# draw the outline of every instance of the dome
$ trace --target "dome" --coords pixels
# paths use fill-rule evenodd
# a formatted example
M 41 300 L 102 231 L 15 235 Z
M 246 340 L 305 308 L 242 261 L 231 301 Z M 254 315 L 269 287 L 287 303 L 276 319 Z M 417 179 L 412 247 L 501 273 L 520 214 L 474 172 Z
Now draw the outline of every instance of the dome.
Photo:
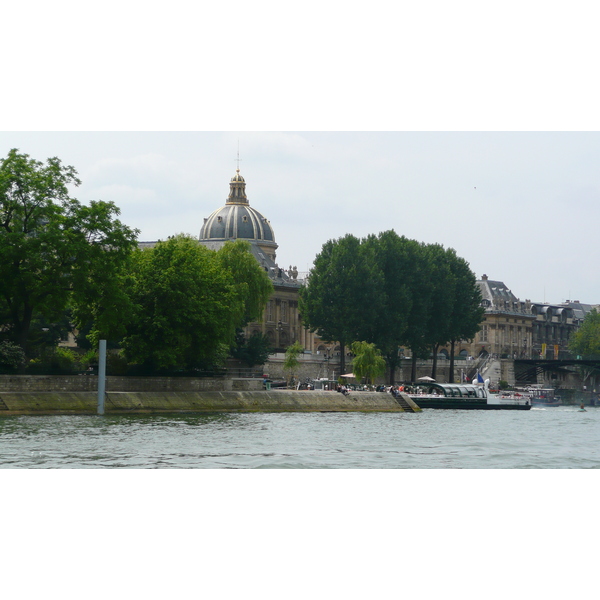
M 270 247 L 276 247 L 274 233 L 269 221 L 259 212 L 250 207 L 245 190 L 246 182 L 237 169 L 235 176 L 230 180 L 230 193 L 225 205 L 212 213 L 209 217 L 205 219 L 199 237 L 199 241 L 223 241 L 235 239 L 244 239 L 250 241 L 255 241 Z
M 221 240 L 240 239 L 275 242 L 273 230 L 268 220 L 260 213 L 248 205 L 234 204 L 227 204 L 213 212 L 205 221 L 200 233 L 200 240 Z

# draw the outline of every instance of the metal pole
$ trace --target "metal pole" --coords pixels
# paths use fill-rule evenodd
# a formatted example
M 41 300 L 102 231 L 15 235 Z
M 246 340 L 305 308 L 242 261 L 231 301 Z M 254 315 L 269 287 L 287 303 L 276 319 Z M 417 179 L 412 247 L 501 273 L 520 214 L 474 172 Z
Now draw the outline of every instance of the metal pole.
M 98 377 L 98 396 L 97 415 L 104 415 L 105 388 L 106 379 L 105 381 L 106 367 L 106 340 L 99 340 L 99 354 Z

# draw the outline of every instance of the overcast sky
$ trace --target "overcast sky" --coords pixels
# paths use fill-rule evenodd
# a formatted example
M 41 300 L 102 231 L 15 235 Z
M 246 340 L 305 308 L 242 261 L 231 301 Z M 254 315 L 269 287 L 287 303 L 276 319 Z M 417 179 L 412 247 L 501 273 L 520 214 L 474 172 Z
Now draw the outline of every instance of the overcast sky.
M 501 280 L 522 300 L 558 302 L 568 299 L 600 304 L 600 282 L 596 274 L 598 251 L 600 133 L 600 117 L 595 76 L 599 42 L 589 1 L 575 2 L 572 10 L 537 1 L 506 1 L 501 10 L 470 1 L 406 3 L 371 2 L 368 10 L 341 10 L 338 2 L 307 0 L 301 11 L 266 0 L 208 5 L 199 10 L 193 3 L 175 0 L 164 10 L 146 10 L 144 3 L 107 1 L 104 11 L 70 11 L 70 3 L 59 0 L 53 5 L 10 4 L 6 19 L 14 24 L 1 36 L 4 90 L 0 113 L 0 157 L 13 146 L 41 161 L 55 155 L 78 170 L 83 183 L 74 193 L 82 202 L 98 199 L 115 201 L 128 225 L 141 229 L 140 240 L 160 239 L 181 231 L 197 236 L 204 218 L 224 204 L 235 169 L 238 146 L 250 204 L 271 221 L 279 246 L 278 265 L 307 270 L 325 241 L 350 233 L 361 236 L 389 229 L 423 242 L 436 242 L 453 248 L 468 261 L 476 275 Z
M 484 272 L 492 279 L 503 280 L 518 298 L 557 303 L 568 299 L 600 304 L 600 284 L 595 268 L 599 258 L 600 186 L 600 134 L 596 133 L 366 132 L 153 132 L 5 132 L 0 139 L 0 156 L 15 147 L 41 161 L 53 155 L 76 167 L 83 184 L 73 192 L 80 201 L 111 200 L 121 208 L 123 222 L 141 230 L 139 240 L 157 240 L 181 232 L 198 235 L 204 218 L 225 203 L 235 170 L 239 139 L 241 174 L 245 177 L 250 204 L 271 221 L 279 247 L 277 260 L 282 267 L 293 265 L 306 272 L 325 241 L 351 233 L 359 237 L 389 229 L 416 240 L 452 247 L 469 262 L 478 279 Z

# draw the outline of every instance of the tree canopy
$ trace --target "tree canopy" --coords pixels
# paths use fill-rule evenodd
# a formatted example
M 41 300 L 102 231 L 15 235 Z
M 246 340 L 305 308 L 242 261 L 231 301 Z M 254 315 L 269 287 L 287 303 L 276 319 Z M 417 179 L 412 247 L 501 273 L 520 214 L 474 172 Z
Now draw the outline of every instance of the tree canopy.
M 303 347 L 297 339 L 295 342 L 286 349 L 283 365 L 284 371 L 288 372 L 288 387 L 294 382 L 295 373 L 300 363 L 298 356 L 304 351 Z
M 354 355 L 352 367 L 354 376 L 359 380 L 365 378 L 367 383 L 373 383 L 375 378 L 383 374 L 386 368 L 386 362 L 378 348 L 374 344 L 361 341 L 352 342 L 351 349 Z
M 180 234 L 158 244 L 153 248 L 140 250 L 133 254 L 126 284 L 126 292 L 133 306 L 132 313 L 122 345 L 125 356 L 130 362 L 140 364 L 152 370 L 160 370 L 177 368 L 190 369 L 219 365 L 226 357 L 230 346 L 234 343 L 236 330 L 246 324 L 247 320 L 264 308 L 271 284 L 265 285 L 266 275 L 244 244 L 226 244 L 224 248 L 216 252 L 208 249 L 190 236 Z
M 404 346 L 410 347 L 413 358 L 413 380 L 417 358 L 427 356 L 441 345 L 454 340 L 471 338 L 478 330 L 483 314 L 480 304 L 481 300 L 475 277 L 464 260 L 456 256 L 455 251 L 436 244 L 424 244 L 397 234 L 392 229 L 360 240 L 352 236 L 328 241 L 316 259 L 307 284 L 300 292 L 300 303 L 303 320 L 327 341 L 336 341 L 346 345 L 360 340 L 374 344 L 382 353 L 389 369 L 390 383 L 393 383 L 394 372 L 399 363 L 399 347 Z
M 236 291 L 242 303 L 243 308 L 238 321 L 240 327 L 245 326 L 250 322 L 260 320 L 267 301 L 273 293 L 273 285 L 266 272 L 258 264 L 251 252 L 249 242 L 241 240 L 227 242 L 216 254 L 222 268 L 230 272 L 234 279 Z
M 300 289 L 299 298 L 299 306 L 304 324 L 313 329 L 326 341 L 339 343 L 341 348 L 342 371 L 344 370 L 345 348 L 354 341 L 371 337 L 376 326 L 378 317 L 383 309 L 385 296 L 383 275 L 377 264 L 375 254 L 357 238 L 350 234 L 336 240 L 330 240 L 324 244 L 321 252 L 315 259 L 314 267 L 311 271 L 308 285 Z
M 2 283 L 0 294 L 0 312 L 5 336 L 27 351 L 32 322 L 35 316 L 53 321 L 61 318 L 69 304 L 87 303 L 91 310 L 100 304 L 93 300 L 102 297 L 111 298 L 112 302 L 102 302 L 103 309 L 97 314 L 104 327 L 116 322 L 121 312 L 118 273 L 127 257 L 135 247 L 137 231 L 126 226 L 116 219 L 120 212 L 112 202 L 92 201 L 87 207 L 69 196 L 69 187 L 81 184 L 73 166 L 64 166 L 58 158 L 49 158 L 44 164 L 13 148 L 0 163 L 0 279 Z
M 259 365 L 263 365 L 268 359 L 270 354 L 274 352 L 267 336 L 260 332 L 253 332 L 247 339 L 241 328 L 236 331 L 236 339 L 234 344 L 230 349 L 230 353 L 232 357 L 242 361 L 250 368 Z
M 594 308 L 586 315 L 581 326 L 572 337 L 569 344 L 569 349 L 571 353 L 581 356 L 600 356 L 600 313 Z

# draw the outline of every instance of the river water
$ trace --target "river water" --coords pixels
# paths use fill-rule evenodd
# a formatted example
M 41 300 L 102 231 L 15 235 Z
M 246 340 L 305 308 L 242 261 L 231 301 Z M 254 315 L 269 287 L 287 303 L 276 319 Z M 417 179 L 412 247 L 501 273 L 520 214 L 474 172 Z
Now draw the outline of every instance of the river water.
M 111 468 L 158 469 L 507 469 L 594 469 L 600 467 L 600 407 L 588 407 L 586 412 L 570 407 L 534 408 L 529 411 L 496 411 L 424 410 L 418 413 L 245 413 L 91 416 L 9 416 L 0 418 L 0 468 L 54 469 Z

